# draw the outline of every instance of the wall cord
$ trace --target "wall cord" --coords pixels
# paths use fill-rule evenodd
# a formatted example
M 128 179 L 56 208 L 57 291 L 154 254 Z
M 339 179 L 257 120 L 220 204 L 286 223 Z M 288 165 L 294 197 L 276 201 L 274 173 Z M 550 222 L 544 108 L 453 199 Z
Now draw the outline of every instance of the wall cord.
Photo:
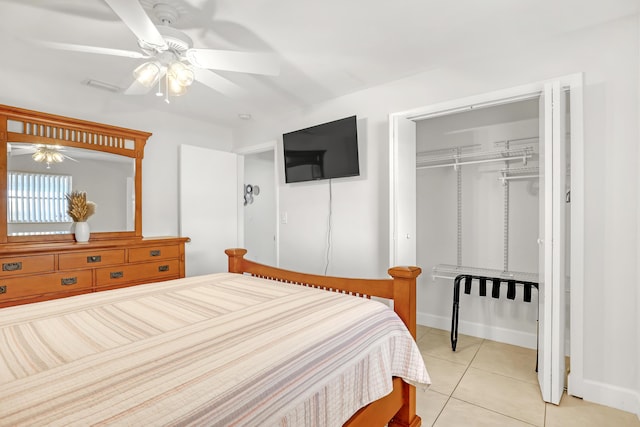
M 328 269 L 330 260 L 331 239 L 332 223 L 332 181 L 333 180 L 329 179 L 329 207 L 328 222 L 327 241 L 326 262 L 324 270 L 324 274 L 326 277 Z

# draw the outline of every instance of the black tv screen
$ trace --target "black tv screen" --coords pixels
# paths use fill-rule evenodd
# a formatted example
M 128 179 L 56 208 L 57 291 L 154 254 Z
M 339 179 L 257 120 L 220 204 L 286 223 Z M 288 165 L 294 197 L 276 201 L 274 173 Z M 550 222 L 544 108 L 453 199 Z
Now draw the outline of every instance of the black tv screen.
M 356 120 L 356 116 L 352 116 L 292 132 L 283 135 L 283 143 L 285 163 L 285 183 L 290 183 L 326 179 L 355 176 L 359 176 L 358 143 Z

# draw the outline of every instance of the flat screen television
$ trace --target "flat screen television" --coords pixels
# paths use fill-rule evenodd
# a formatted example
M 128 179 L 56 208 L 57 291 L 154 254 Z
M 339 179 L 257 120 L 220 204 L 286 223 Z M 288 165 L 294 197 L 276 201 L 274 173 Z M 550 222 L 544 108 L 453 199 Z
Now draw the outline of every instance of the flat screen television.
M 285 182 L 290 183 L 355 176 L 359 176 L 358 142 L 356 116 L 352 116 L 284 134 L 283 139 L 285 174 Z

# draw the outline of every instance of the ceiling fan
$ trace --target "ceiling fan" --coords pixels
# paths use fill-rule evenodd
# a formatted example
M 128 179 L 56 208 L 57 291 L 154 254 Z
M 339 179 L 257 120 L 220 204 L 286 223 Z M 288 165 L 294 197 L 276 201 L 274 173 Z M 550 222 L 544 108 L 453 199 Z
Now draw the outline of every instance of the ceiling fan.
M 133 70 L 134 81 L 123 93 L 132 95 L 148 93 L 153 87 L 157 87 L 156 96 L 164 96 L 165 101 L 169 103 L 169 96 L 178 96 L 184 94 L 193 81 L 197 81 L 227 96 L 236 96 L 243 91 L 237 84 L 210 70 L 216 70 L 268 75 L 279 75 L 279 60 L 274 54 L 266 53 L 194 48 L 192 39 L 183 32 L 172 27 L 179 15 L 175 7 L 171 5 L 169 0 L 148 4 L 150 12 L 160 25 L 156 26 L 138 1 L 124 0 L 104 0 L 137 38 L 140 51 L 133 51 L 75 44 L 42 41 L 41 44 L 51 48 L 81 52 L 119 56 L 147 60 Z
M 7 146 L 7 155 L 10 157 L 14 156 L 29 155 L 32 157 L 33 161 L 46 164 L 47 169 L 51 169 L 51 164 L 60 163 L 67 159 L 75 162 L 79 161 L 65 153 L 65 147 L 57 145 L 13 143 L 9 143 Z

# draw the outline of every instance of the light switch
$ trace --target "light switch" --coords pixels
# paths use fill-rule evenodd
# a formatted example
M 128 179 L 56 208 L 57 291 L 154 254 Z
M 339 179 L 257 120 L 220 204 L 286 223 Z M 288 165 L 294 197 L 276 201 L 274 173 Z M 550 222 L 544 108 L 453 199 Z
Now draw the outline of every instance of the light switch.
M 288 213 L 286 212 L 282 212 L 280 218 L 281 224 L 287 224 L 288 220 Z

